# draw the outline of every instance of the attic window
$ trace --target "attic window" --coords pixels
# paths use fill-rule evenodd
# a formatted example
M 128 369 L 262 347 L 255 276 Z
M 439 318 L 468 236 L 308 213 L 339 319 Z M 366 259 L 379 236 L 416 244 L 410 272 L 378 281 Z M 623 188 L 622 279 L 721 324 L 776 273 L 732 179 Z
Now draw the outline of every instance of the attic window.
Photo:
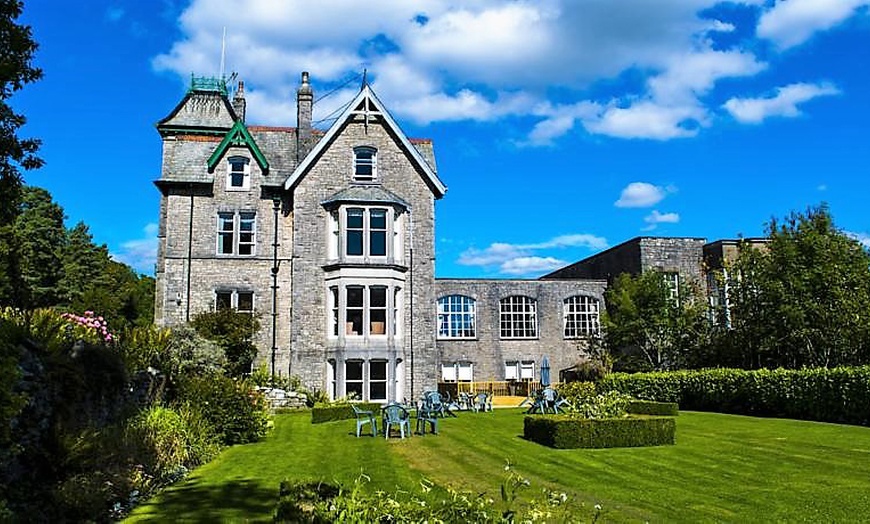
M 354 180 L 359 181 L 370 182 L 376 180 L 377 163 L 376 165 L 377 151 L 374 147 L 363 146 L 354 148 Z
M 250 159 L 243 157 L 230 157 L 228 160 L 227 179 L 226 186 L 228 190 L 246 190 L 250 189 Z

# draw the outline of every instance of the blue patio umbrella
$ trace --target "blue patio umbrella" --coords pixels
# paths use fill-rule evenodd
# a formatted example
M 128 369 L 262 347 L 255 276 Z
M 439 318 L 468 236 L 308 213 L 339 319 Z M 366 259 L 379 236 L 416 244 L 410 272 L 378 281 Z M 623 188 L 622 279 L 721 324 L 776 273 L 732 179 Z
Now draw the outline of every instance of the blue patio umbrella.
M 549 361 L 547 356 L 544 356 L 542 360 L 541 368 L 540 372 L 541 376 L 540 382 L 542 387 L 546 387 L 550 385 L 550 366 Z

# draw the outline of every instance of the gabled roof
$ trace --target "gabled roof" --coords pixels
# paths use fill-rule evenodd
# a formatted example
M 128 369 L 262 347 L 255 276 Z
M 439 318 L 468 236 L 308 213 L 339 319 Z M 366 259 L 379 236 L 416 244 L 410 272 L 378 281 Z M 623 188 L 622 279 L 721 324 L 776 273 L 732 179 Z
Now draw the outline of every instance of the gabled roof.
M 289 190 L 297 184 L 305 175 L 316 159 L 333 140 L 347 121 L 356 115 L 363 114 L 367 116 L 378 116 L 382 117 L 386 125 L 398 138 L 401 144 L 424 175 L 436 198 L 441 198 L 445 193 L 447 188 L 439 178 L 433 168 L 406 136 L 367 83 L 365 83 L 359 93 L 329 129 L 287 179 L 284 184 L 284 188 Z
M 209 172 L 212 172 L 225 153 L 228 148 L 232 146 L 243 146 L 249 149 L 263 172 L 268 172 L 269 166 L 268 162 L 244 124 L 238 119 L 233 126 L 226 134 L 221 142 L 209 158 L 207 162 Z

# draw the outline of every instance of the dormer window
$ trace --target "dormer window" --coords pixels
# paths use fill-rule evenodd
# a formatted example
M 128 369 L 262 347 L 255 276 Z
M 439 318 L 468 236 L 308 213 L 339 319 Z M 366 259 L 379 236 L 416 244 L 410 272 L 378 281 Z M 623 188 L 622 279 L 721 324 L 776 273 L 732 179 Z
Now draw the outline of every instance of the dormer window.
M 377 170 L 377 149 L 368 146 L 354 147 L 354 180 L 362 182 L 371 182 L 376 180 Z
M 243 157 L 229 157 L 228 162 L 226 188 L 231 191 L 236 190 L 250 190 L 250 159 Z

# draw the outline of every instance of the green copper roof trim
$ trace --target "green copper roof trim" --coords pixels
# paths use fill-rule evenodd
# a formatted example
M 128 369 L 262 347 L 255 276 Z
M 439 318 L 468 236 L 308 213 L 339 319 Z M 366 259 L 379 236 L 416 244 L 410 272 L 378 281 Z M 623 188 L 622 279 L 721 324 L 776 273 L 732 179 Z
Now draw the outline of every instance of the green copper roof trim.
M 190 88 L 188 89 L 188 93 L 196 91 L 213 92 L 219 93 L 225 96 L 228 95 L 227 82 L 225 78 L 209 77 L 197 77 L 191 74 L 191 79 Z
M 207 163 L 209 172 L 213 171 L 215 167 L 230 146 L 244 146 L 248 147 L 260 167 L 264 173 L 268 172 L 269 166 L 268 162 L 244 124 L 239 119 L 227 133 L 224 138 L 209 158 Z

